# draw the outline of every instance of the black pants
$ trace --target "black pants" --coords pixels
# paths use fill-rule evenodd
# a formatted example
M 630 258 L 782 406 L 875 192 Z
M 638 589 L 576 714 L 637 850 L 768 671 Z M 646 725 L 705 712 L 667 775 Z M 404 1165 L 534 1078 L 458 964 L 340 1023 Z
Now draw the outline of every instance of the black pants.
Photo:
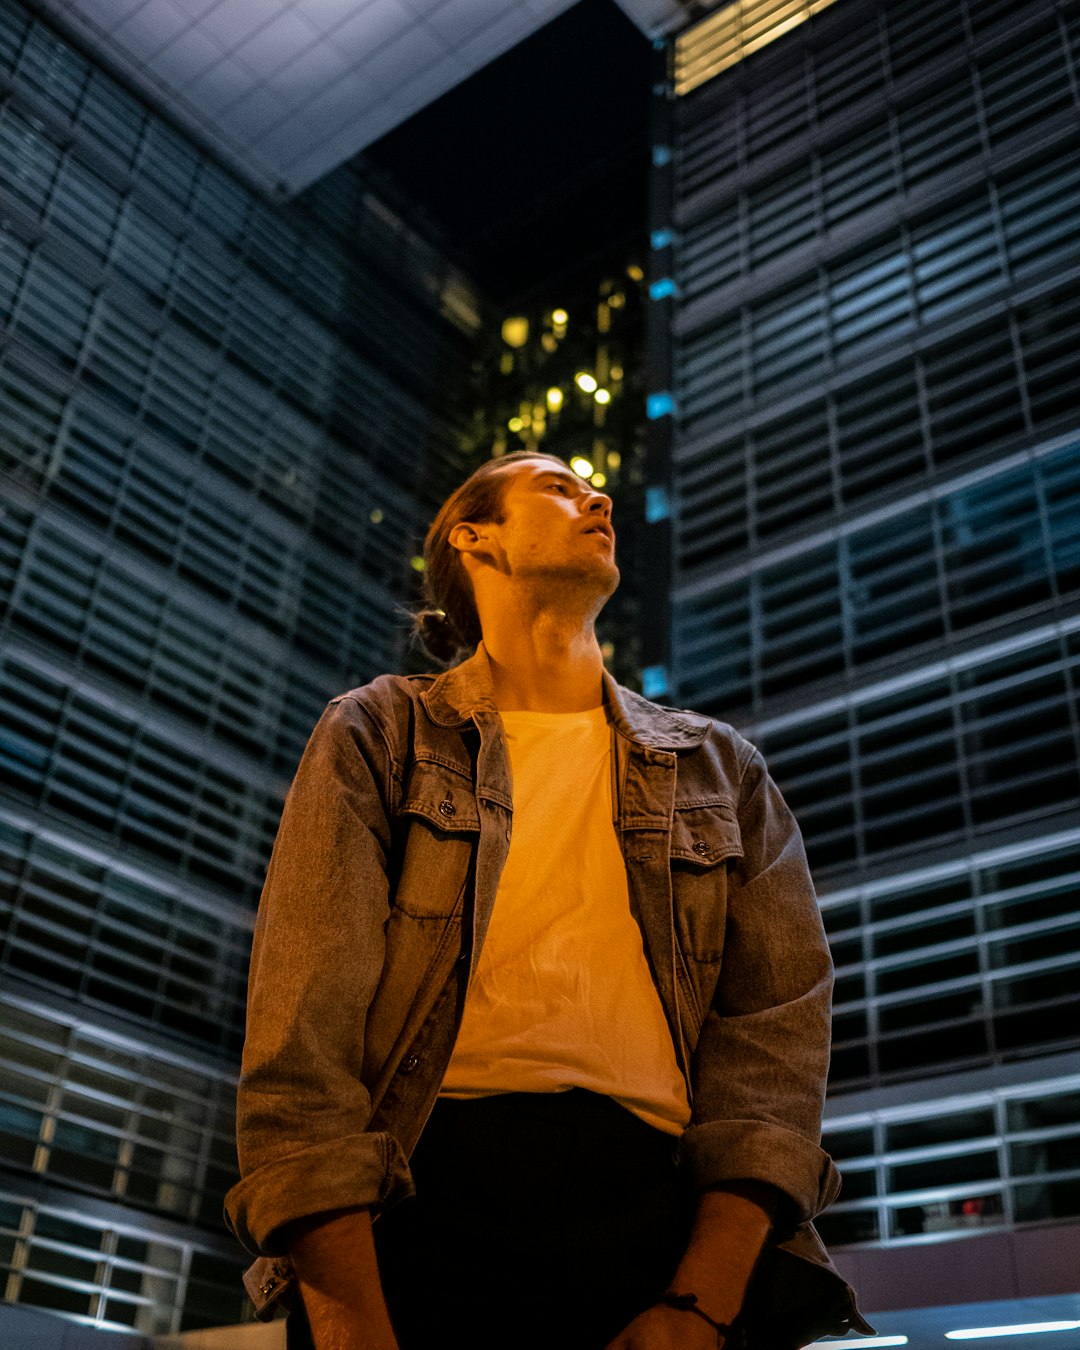
M 418 1194 L 377 1219 L 374 1229 L 383 1286 L 402 1350 L 431 1350 L 442 1345 L 481 1350 L 599 1350 L 667 1287 L 687 1242 L 693 1206 L 674 1165 L 675 1139 L 652 1128 L 609 1099 L 576 1089 L 558 1094 L 508 1094 L 466 1102 L 439 1100 L 411 1161 Z M 304 1344 L 290 1326 L 290 1346 Z

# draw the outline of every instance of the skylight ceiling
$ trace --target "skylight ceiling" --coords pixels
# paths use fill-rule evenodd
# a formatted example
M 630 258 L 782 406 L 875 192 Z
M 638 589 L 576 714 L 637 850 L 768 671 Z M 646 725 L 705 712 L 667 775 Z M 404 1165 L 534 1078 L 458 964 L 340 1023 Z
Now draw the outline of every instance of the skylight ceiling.
M 45 7 L 147 94 L 262 188 L 290 196 L 358 152 L 568 8 L 574 0 L 45 0 Z M 621 0 L 622 9 L 650 35 L 684 23 L 686 15 L 677 0 Z

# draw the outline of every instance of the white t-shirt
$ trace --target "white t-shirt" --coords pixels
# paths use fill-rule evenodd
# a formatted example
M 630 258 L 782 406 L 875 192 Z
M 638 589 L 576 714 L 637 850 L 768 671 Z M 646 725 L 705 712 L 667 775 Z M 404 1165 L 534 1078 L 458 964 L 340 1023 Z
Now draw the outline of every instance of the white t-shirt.
M 630 911 L 625 866 L 613 823 L 611 734 L 604 707 L 581 713 L 506 712 L 501 714 L 512 774 L 514 815 L 511 843 L 482 952 L 465 1003 L 462 1025 L 441 1091 L 443 1095 L 466 1098 L 504 1092 L 554 1092 L 577 1086 L 612 1097 L 651 1125 L 673 1134 L 682 1133 L 690 1117 L 685 1081 L 679 1069 L 663 1008 L 647 964 L 640 931 Z

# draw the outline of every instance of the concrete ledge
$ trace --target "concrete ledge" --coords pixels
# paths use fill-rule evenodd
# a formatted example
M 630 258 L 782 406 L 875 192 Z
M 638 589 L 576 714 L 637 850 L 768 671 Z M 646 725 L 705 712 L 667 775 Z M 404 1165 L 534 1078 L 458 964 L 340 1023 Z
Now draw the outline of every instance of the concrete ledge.
M 834 1253 L 835 1264 L 857 1293 L 861 1310 L 871 1312 L 1080 1293 L 1080 1223 L 1065 1223 L 1013 1231 L 962 1235 L 953 1239 L 888 1247 L 847 1248 Z

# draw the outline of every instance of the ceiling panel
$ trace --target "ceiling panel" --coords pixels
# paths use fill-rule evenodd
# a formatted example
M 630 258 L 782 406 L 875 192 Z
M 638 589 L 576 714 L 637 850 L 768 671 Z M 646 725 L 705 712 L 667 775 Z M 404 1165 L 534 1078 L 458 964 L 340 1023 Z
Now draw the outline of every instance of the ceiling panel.
M 45 8 L 175 117 L 263 189 L 284 196 L 295 193 L 402 122 L 569 7 L 574 0 L 45 0 Z M 644 31 L 655 34 L 685 23 L 686 14 L 677 0 L 620 0 L 623 9 Z

